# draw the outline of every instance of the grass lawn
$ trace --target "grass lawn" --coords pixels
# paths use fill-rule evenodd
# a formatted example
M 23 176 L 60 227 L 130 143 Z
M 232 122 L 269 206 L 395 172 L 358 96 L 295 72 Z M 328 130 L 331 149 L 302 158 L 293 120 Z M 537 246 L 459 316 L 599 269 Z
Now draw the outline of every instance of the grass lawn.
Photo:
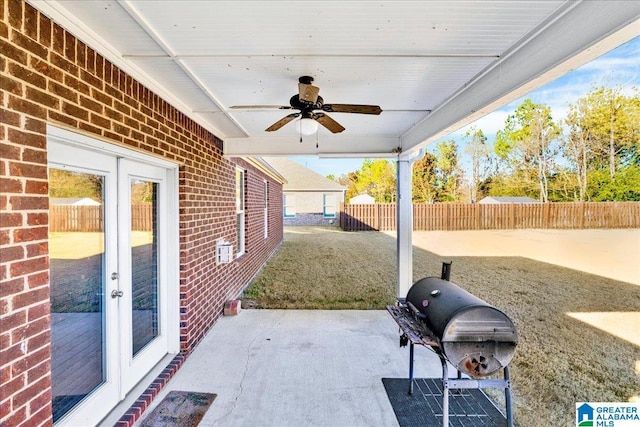
M 414 280 L 427 276 L 439 276 L 442 261 L 453 261 L 451 281 L 507 313 L 516 325 L 521 339 L 511 365 L 516 425 L 522 426 L 546 425 L 559 426 L 575 426 L 575 403 L 582 401 L 605 402 L 622 402 L 640 398 L 640 347 L 577 319 L 574 313 L 640 313 L 640 286 L 617 281 L 520 257 L 442 257 L 414 247 Z M 287 227 L 284 244 L 246 291 L 243 300 L 243 307 L 314 309 L 381 309 L 394 301 L 396 290 L 396 240 L 382 233 L 374 232 L 345 233 L 336 228 L 306 227 Z

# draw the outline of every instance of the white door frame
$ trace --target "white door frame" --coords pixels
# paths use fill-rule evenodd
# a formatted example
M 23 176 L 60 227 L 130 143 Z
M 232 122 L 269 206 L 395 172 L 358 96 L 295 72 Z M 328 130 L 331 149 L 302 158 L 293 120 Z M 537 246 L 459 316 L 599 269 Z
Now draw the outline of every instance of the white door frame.
M 161 315 L 166 334 L 166 346 L 168 354 L 176 354 L 180 352 L 179 273 L 179 251 L 178 164 L 90 137 L 53 126 L 47 125 L 48 158 L 51 166 L 90 172 L 100 171 L 107 173 L 103 156 L 111 157 L 116 164 L 118 159 L 126 159 L 137 162 L 142 171 L 148 165 L 165 169 L 167 196 L 162 207 L 165 221 L 163 227 L 166 251 L 162 263 L 163 272 L 166 276 L 166 294 L 163 301 L 165 313 Z M 123 381 L 121 375 L 126 370 L 121 355 L 120 340 L 112 338 L 118 334 L 123 325 L 119 324 L 118 316 L 113 315 L 118 301 L 107 296 L 105 307 L 107 318 L 107 348 L 111 357 L 114 351 L 119 356 L 107 358 L 107 381 L 64 417 L 56 423 L 56 427 L 61 426 L 89 425 L 96 424 L 124 397 L 142 376 L 134 381 Z M 109 393 L 115 392 L 116 398 L 115 403 L 94 397 L 104 387 L 111 387 Z M 117 173 L 114 172 L 111 187 L 105 197 L 112 201 L 117 200 Z M 104 237 L 115 245 L 118 240 L 116 227 L 105 228 L 107 233 L 114 233 Z M 118 260 L 111 257 L 106 261 L 107 275 L 118 268 Z M 117 216 L 115 203 L 110 203 L 114 212 L 105 212 L 105 224 L 107 219 L 114 220 Z M 120 284 L 108 283 L 109 292 Z M 145 348 L 139 353 L 145 353 Z

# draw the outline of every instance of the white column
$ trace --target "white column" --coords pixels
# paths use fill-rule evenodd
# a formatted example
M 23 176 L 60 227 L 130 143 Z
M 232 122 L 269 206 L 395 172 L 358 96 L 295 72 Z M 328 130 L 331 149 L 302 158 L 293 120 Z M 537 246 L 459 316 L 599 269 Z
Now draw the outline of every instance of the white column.
M 397 192 L 398 196 L 397 201 L 397 259 L 398 273 L 397 296 L 404 298 L 412 284 L 413 280 L 412 239 L 413 215 L 412 192 L 412 160 L 408 159 L 398 159 L 397 164 Z

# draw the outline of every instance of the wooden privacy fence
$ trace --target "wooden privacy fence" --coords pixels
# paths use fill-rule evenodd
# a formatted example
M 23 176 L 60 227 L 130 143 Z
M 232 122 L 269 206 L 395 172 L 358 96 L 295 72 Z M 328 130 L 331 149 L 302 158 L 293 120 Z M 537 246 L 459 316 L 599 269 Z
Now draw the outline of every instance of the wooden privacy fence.
M 53 205 L 50 205 L 50 211 L 49 226 L 51 232 L 99 232 L 103 231 L 104 224 L 103 219 L 103 206 Z M 151 231 L 153 222 L 152 213 L 152 203 L 140 203 L 131 205 L 131 230 L 136 231 Z
M 440 203 L 434 204 L 413 204 L 413 231 L 435 231 L 517 229 L 577 229 L 600 228 L 640 228 L 640 202 L 586 202 L 578 203 L 493 204 Z M 388 204 L 356 205 L 340 204 L 340 226 L 344 231 L 396 230 L 396 204 Z

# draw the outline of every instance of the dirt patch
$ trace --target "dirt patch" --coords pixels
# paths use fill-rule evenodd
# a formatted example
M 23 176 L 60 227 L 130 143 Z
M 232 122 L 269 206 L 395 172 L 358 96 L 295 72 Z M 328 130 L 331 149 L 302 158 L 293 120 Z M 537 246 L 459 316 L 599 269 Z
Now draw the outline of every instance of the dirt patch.
M 617 337 L 576 318 L 575 313 L 640 313 L 640 286 L 518 256 L 443 256 L 415 247 L 413 260 L 414 280 L 427 276 L 439 275 L 442 261 L 453 261 L 451 281 L 506 312 L 516 324 L 520 338 L 516 354 L 511 364 L 516 425 L 543 425 L 574 426 L 575 403 L 582 401 L 627 401 L 640 398 L 640 372 L 635 372 L 640 362 L 640 348 L 623 338 Z M 259 308 L 382 308 L 394 299 L 396 288 L 396 238 L 377 232 L 346 233 L 333 228 L 301 227 L 285 229 L 285 243 L 246 292 Z

